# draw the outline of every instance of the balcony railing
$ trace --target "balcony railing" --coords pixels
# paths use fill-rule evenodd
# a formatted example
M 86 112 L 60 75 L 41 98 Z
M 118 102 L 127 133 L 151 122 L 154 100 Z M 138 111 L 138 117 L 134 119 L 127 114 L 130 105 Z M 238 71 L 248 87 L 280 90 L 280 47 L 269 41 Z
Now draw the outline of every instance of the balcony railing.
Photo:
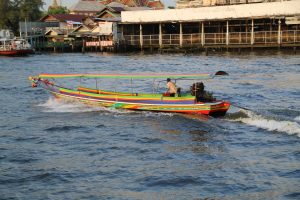
M 124 35 L 124 40 L 127 45 L 134 46 L 147 46 L 151 47 L 168 46 L 202 46 L 215 46 L 232 45 L 230 46 L 239 45 L 263 45 L 270 46 L 268 45 L 291 44 L 300 44 L 300 30 L 286 30 L 281 32 L 275 31 L 266 31 L 254 32 L 253 35 L 249 32 L 232 32 L 227 34 L 225 33 L 205 33 L 202 37 L 202 33 L 190 34 L 161 34 L 161 40 L 159 34 L 151 35 L 142 35 L 142 39 L 139 35 Z

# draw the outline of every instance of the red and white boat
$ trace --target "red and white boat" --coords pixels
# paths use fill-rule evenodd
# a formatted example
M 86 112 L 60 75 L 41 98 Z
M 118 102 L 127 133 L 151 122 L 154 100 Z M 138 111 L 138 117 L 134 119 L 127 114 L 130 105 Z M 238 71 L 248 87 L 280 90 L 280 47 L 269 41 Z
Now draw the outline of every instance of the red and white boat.
M 17 56 L 30 54 L 34 52 L 34 51 L 29 43 L 24 39 L 18 39 L 16 38 L 12 39 L 2 38 L 4 39 L 0 39 L 0 55 L 9 56 Z

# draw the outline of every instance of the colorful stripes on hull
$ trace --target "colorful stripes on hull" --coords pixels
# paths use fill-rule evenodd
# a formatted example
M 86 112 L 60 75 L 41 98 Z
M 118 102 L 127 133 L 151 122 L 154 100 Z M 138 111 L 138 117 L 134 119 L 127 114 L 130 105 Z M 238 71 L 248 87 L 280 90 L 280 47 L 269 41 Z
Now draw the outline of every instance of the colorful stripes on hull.
M 64 89 L 62 88 L 58 91 L 60 91 L 60 93 L 74 96 L 88 98 L 98 100 L 113 101 L 117 102 L 132 103 L 154 104 L 179 104 L 183 105 L 190 104 L 194 105 L 195 103 L 195 97 L 186 97 L 188 98 L 182 97 L 178 98 L 174 97 L 162 97 L 162 95 L 147 95 L 150 97 L 142 96 L 129 96 L 111 95 L 95 94 L 93 93 L 83 92 L 72 90 Z
M 75 101 L 73 100 L 79 101 L 86 104 L 99 106 L 106 107 L 120 108 L 125 109 L 145 111 L 167 112 L 182 113 L 196 114 L 215 115 L 224 115 L 229 108 L 230 104 L 226 102 L 221 101 L 212 103 L 207 103 L 195 104 L 194 101 L 187 100 L 183 101 L 177 100 L 155 100 L 157 101 L 149 100 L 138 100 L 135 98 L 134 100 L 126 98 L 111 98 L 111 95 L 106 96 L 104 95 L 100 95 L 87 94 L 77 91 L 60 88 L 60 91 L 50 90 L 51 93 L 57 97 L 65 99 Z M 173 96 L 169 98 L 174 98 Z

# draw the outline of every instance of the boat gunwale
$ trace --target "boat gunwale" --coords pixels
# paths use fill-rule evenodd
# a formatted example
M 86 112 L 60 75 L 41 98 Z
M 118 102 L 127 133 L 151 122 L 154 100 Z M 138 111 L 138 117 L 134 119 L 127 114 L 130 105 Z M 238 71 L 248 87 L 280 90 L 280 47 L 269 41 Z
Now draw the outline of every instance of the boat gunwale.
M 225 102 L 223 100 L 219 100 L 212 102 L 205 102 L 193 103 L 187 104 L 189 103 L 183 104 L 157 104 L 159 103 L 153 104 L 146 103 L 132 102 L 122 102 L 122 99 L 131 99 L 129 98 L 122 98 L 125 96 L 121 96 L 121 98 L 117 95 L 111 95 L 97 94 L 85 92 L 81 92 L 74 90 L 62 88 L 59 88 L 59 92 L 61 92 L 61 90 L 65 90 L 70 91 L 72 92 L 66 92 L 66 94 L 64 95 L 72 94 L 68 96 L 73 96 L 72 93 L 76 95 L 81 95 L 85 97 L 87 97 L 87 99 L 91 99 L 88 97 L 98 97 L 96 96 L 105 97 L 114 97 L 115 99 L 114 101 L 110 100 L 104 100 L 96 99 L 94 100 L 113 102 L 130 104 L 134 104 L 153 105 L 163 105 L 168 106 L 166 105 L 175 106 L 185 106 L 183 105 L 190 106 L 213 106 L 221 104 Z M 174 100 L 174 99 L 175 98 L 182 98 L 182 97 L 164 97 L 163 100 Z M 158 100 L 162 101 L 162 99 L 160 98 L 156 98 L 153 100 Z M 179 99 L 175 99 L 175 100 L 179 101 L 181 100 Z M 136 98 L 137 96 L 132 96 Z M 82 94 L 86 94 L 87 95 L 82 95 Z M 145 100 L 143 99 L 138 99 L 141 100 Z M 192 100 L 194 101 L 194 97 Z M 167 98 L 169 99 L 164 99 Z M 185 99 L 188 100 L 190 99 Z
M 227 106 L 223 105 L 223 108 L 214 109 L 212 106 L 216 106 L 221 105 L 226 103 L 225 101 L 221 101 L 217 104 L 213 105 L 199 104 L 191 104 L 184 106 L 180 104 L 150 104 L 138 103 L 134 103 L 115 101 L 109 101 L 103 100 L 93 99 L 82 97 L 74 96 L 66 94 L 60 93 L 53 91 L 49 91 L 55 95 L 61 96 L 65 96 L 68 98 L 90 101 L 95 102 L 112 103 L 114 104 L 111 106 L 105 106 L 108 107 L 114 107 L 113 105 L 116 104 L 126 104 L 140 106 L 153 106 L 153 108 L 158 107 L 163 107 L 166 109 L 170 109 L 175 107 L 182 108 L 190 108 L 187 110 L 159 110 L 160 108 L 149 110 L 150 111 L 170 112 L 199 112 L 204 111 L 215 112 L 219 112 L 226 111 L 230 108 Z M 138 110 L 143 110 L 148 111 L 145 109 L 137 109 L 129 108 L 125 108 L 123 109 Z M 198 109 L 202 108 L 201 109 L 201 110 Z M 206 109 L 204 108 L 207 107 Z
M 162 100 L 160 99 L 169 100 L 176 100 L 180 101 L 189 100 L 194 100 L 195 98 L 195 96 L 190 95 L 179 97 L 162 96 L 164 95 L 162 94 L 157 94 L 137 93 L 140 95 L 131 95 L 133 96 L 121 95 L 117 94 L 119 92 L 116 92 L 116 94 L 111 94 L 94 93 L 83 91 L 74 90 L 61 87 L 60 90 L 64 90 L 69 91 L 76 93 L 83 94 L 87 94 L 91 96 L 117 96 L 122 99 L 122 98 L 131 99 L 138 99 L 142 100 L 143 98 L 149 100 Z

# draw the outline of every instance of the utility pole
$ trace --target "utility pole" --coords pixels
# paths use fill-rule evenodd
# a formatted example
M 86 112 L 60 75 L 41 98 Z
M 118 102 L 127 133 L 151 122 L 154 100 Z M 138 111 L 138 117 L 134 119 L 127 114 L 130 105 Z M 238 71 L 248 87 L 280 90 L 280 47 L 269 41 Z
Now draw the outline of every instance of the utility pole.
M 27 26 L 27 21 L 25 17 L 25 37 L 27 38 L 28 37 Z

